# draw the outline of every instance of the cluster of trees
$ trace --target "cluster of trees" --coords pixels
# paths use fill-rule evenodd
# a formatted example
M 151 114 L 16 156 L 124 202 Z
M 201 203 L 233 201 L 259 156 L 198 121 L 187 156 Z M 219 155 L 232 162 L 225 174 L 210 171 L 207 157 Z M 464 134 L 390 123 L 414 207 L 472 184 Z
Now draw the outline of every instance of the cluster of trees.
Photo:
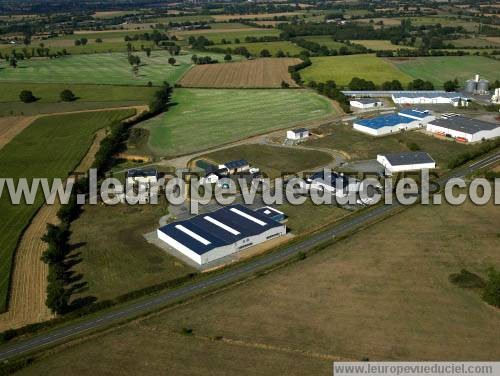
M 302 57 L 302 62 L 296 65 L 288 67 L 288 70 L 291 75 L 291 77 L 298 85 L 302 85 L 302 80 L 299 71 L 311 65 L 312 64 L 309 58 L 307 57 Z
M 0 59 L 4 59 L 9 63 L 13 60 L 17 61 L 20 60 L 29 59 L 33 57 L 46 57 L 53 58 L 61 56 L 68 55 L 68 53 L 65 48 L 61 50 L 54 53 L 50 53 L 50 48 L 46 47 L 41 42 L 40 47 L 36 47 L 28 48 L 25 47 L 20 50 L 12 49 L 11 51 L 4 54 L 0 51 Z M 17 67 L 17 63 L 16 65 L 10 65 L 12 66 Z
M 76 46 L 80 46 L 80 45 L 84 46 L 88 43 L 88 39 L 86 38 L 79 38 L 81 39 L 77 39 L 74 41 L 74 45 Z
M 325 83 L 317 83 L 314 81 L 309 82 L 309 86 L 317 91 L 318 93 L 338 102 L 342 109 L 347 113 L 351 112 L 350 110 L 350 106 L 348 98 L 338 89 L 336 83 L 330 80 Z
M 377 89 L 395 91 L 404 90 L 402 83 L 398 80 L 387 81 L 383 83 L 379 86 L 372 81 L 363 79 L 358 77 L 353 77 L 347 87 L 351 90 L 362 91 L 379 90 Z M 408 84 L 407 89 L 410 90 L 434 90 L 434 85 L 429 81 L 425 81 L 420 79 L 416 79 Z M 453 83 L 455 82 L 451 81 Z
M 331 49 L 324 45 L 321 45 L 315 42 L 309 41 L 302 38 L 294 38 L 293 42 L 299 46 L 311 52 L 310 53 L 309 56 L 313 55 L 318 56 L 335 56 L 339 55 L 360 54 L 367 53 L 369 50 L 365 47 L 361 45 L 352 43 L 349 41 L 345 41 L 346 46 L 343 46 L 338 49 Z
M 193 55 L 191 58 L 192 62 L 195 64 L 199 65 L 210 64 L 214 64 L 218 63 L 218 60 L 214 59 L 213 59 L 209 56 L 201 56 Z
M 78 285 L 68 288 L 65 287 L 71 282 L 71 274 L 67 272 L 71 265 L 66 262 L 66 257 L 70 251 L 69 241 L 70 231 L 69 232 L 70 223 L 78 217 L 80 213 L 80 206 L 77 202 L 77 194 L 85 194 L 87 189 L 87 183 L 85 179 L 75 181 L 75 186 L 68 203 L 61 206 L 57 214 L 61 223 L 59 225 L 47 224 L 47 231 L 41 239 L 48 244 L 47 250 L 43 252 L 41 260 L 49 266 L 46 305 L 53 313 L 59 314 L 63 314 L 69 311 L 70 307 L 69 302 L 72 292 Z
M 31 103 L 37 101 L 38 99 L 33 93 L 32 91 L 28 90 L 22 90 L 19 95 L 19 98 L 22 102 L 27 103 Z M 70 90 L 66 89 L 62 91 L 61 92 L 59 96 L 61 100 L 62 101 L 66 102 L 70 102 L 76 100 L 77 98 L 74 93 Z
M 140 34 L 126 35 L 123 40 L 127 42 L 134 41 L 142 40 L 147 41 L 153 41 L 157 46 L 162 41 L 166 41 L 170 40 L 166 33 L 159 32 L 159 31 L 154 29 L 152 33 L 145 32 L 147 33 Z

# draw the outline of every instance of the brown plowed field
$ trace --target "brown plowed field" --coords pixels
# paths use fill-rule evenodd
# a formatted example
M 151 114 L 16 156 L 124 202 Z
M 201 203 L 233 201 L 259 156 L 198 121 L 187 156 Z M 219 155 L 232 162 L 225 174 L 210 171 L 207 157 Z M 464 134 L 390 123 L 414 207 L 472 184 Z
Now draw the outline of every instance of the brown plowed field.
M 215 88 L 280 88 L 282 81 L 286 82 L 292 87 L 297 87 L 296 83 L 292 80 L 288 71 L 288 66 L 299 64 L 302 60 L 294 58 L 264 58 L 248 61 L 218 64 L 199 65 L 195 66 L 186 73 L 179 83 L 184 87 Z

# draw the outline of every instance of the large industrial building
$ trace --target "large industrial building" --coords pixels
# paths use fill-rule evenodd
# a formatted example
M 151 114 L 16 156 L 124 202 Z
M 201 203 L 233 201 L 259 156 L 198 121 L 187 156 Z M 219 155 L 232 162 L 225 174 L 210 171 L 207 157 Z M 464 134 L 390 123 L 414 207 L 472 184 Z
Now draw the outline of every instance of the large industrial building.
M 390 114 L 368 119 L 358 120 L 353 123 L 353 128 L 359 131 L 375 136 L 379 136 L 401 131 L 402 130 L 410 130 L 424 127 L 427 123 L 435 118 L 427 110 L 403 109 L 397 114 Z
M 158 229 L 157 232 L 158 238 L 190 259 L 200 266 L 238 252 L 249 247 L 286 234 L 286 226 L 274 220 L 264 213 L 252 210 L 240 204 L 236 204 L 222 208 L 210 213 L 198 215 L 187 220 L 171 223 Z
M 496 124 L 474 119 L 467 118 L 456 114 L 446 114 L 432 121 L 427 124 L 427 131 L 443 136 L 450 137 L 462 142 L 475 142 L 496 137 L 500 137 L 500 124 Z
M 350 100 L 350 106 L 361 109 L 363 109 L 378 108 L 383 106 L 383 102 L 381 100 L 372 98 L 359 98 L 361 99 L 356 99 Z
M 402 105 L 429 104 L 450 104 L 456 107 L 460 106 L 467 106 L 470 99 L 460 93 L 456 92 L 432 91 L 424 92 L 426 91 L 417 91 L 415 92 L 409 91 L 407 92 L 400 92 L 392 94 L 392 99 L 395 104 Z
M 412 171 L 426 169 L 433 169 L 436 167 L 436 163 L 428 153 L 421 151 L 414 152 L 405 152 L 382 154 L 377 155 L 377 161 L 385 167 L 386 171 L 390 174 L 403 171 Z

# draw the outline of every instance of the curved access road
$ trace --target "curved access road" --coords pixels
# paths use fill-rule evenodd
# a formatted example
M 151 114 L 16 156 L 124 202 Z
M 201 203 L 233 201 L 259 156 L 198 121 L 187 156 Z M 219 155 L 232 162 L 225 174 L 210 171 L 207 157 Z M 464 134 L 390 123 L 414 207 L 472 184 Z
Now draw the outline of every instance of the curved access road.
M 0 361 L 27 354 L 47 346 L 58 344 L 94 330 L 100 329 L 147 313 L 212 288 L 226 285 L 265 269 L 279 264 L 296 255 L 301 251 L 307 251 L 336 237 L 347 234 L 351 231 L 380 219 L 402 207 L 398 202 L 392 204 L 379 206 L 327 228 L 303 240 L 257 259 L 212 276 L 174 290 L 167 291 L 154 296 L 150 296 L 127 305 L 118 307 L 114 310 L 101 313 L 74 323 L 23 339 L 18 340 L 0 347 Z M 500 162 L 500 152 L 496 152 L 465 167 L 457 169 L 438 182 L 442 185 L 452 178 L 462 177 L 476 171 Z

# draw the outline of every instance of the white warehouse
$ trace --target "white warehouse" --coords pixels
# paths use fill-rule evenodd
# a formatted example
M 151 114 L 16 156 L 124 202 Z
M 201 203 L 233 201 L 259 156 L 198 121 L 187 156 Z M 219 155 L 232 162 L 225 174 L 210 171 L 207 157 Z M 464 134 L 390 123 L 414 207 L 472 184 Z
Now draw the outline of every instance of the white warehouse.
M 408 171 L 413 171 L 427 169 L 433 169 L 436 167 L 436 163 L 428 153 L 421 151 L 417 151 L 415 152 L 406 152 L 382 154 L 377 155 L 377 161 L 391 174 L 395 172 Z
M 196 216 L 187 220 L 172 223 L 157 229 L 158 238 L 196 263 L 201 266 L 230 255 L 257 244 L 282 236 L 286 234 L 286 226 L 257 211 L 252 210 L 240 204 L 236 204 L 219 209 L 213 212 Z
M 400 92 L 392 94 L 392 99 L 395 104 L 402 105 L 429 104 L 450 104 L 456 107 L 460 105 L 467 106 L 470 99 L 460 93 L 455 92 L 433 91 L 424 92 L 426 91 L 409 91 L 407 92 Z
M 368 98 L 359 98 L 361 99 L 356 99 L 350 100 L 350 106 L 361 109 L 363 109 L 378 108 L 383 106 L 383 102 L 382 101 L 378 99 Z
M 447 114 L 440 118 L 433 120 L 427 124 L 427 131 L 434 133 L 441 136 L 451 137 L 461 142 L 476 142 L 485 139 L 491 139 L 496 137 L 500 137 L 500 124 L 496 124 L 479 120 L 464 117 L 454 114 Z

